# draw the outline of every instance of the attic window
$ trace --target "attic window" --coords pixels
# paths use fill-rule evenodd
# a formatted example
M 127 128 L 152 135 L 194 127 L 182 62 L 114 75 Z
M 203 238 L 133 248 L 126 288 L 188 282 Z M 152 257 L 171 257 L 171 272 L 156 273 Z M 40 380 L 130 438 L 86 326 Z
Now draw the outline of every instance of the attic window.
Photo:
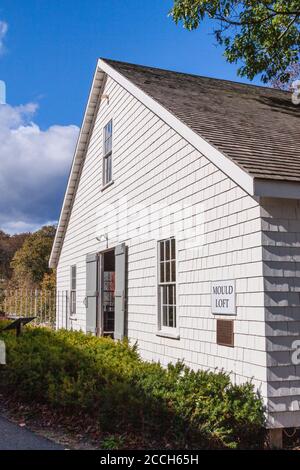
M 112 124 L 112 120 L 110 120 L 106 125 L 104 128 L 103 133 L 103 185 L 105 186 L 112 181 L 112 128 L 113 130 Z

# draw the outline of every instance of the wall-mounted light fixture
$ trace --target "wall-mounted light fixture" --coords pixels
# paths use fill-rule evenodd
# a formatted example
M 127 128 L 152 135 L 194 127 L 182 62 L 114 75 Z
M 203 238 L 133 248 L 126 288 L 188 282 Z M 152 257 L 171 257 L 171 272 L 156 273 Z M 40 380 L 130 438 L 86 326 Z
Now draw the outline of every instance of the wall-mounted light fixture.
M 108 241 L 108 233 L 103 233 L 105 234 L 102 234 L 96 237 L 96 238 L 99 242 Z

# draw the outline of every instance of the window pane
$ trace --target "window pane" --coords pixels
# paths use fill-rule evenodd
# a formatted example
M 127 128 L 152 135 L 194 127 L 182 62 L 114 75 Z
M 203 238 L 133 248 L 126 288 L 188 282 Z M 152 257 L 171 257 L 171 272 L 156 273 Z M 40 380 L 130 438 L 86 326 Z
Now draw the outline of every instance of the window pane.
M 173 308 L 175 307 L 169 307 L 169 324 L 168 326 L 172 327 L 170 328 L 174 327 L 175 320 L 174 316 L 174 312 Z
M 75 291 L 71 291 L 70 307 L 71 313 L 71 314 L 75 314 L 76 312 L 76 293 Z
M 162 290 L 162 303 L 163 305 L 167 305 L 168 301 L 167 300 L 167 286 L 165 286 L 161 288 Z
M 164 271 L 164 263 L 160 263 L 160 281 L 161 283 L 165 282 Z
M 175 239 L 171 239 L 171 259 L 174 260 L 176 259 L 175 250 Z
M 104 139 L 105 141 L 111 137 L 112 133 L 112 121 L 111 119 L 104 128 Z
M 159 246 L 160 246 L 160 261 L 163 261 L 164 259 L 164 242 L 162 241 Z
M 76 266 L 72 266 L 71 269 L 71 289 L 74 290 L 76 289 Z
M 168 308 L 169 307 L 165 306 L 163 308 L 163 326 L 168 326 Z
M 173 285 L 173 305 L 176 306 L 176 285 Z
M 110 152 L 111 152 L 112 148 L 112 137 L 110 137 L 105 141 L 104 146 L 104 153 L 105 155 Z
M 171 306 L 169 308 L 169 325 L 167 326 L 171 327 L 175 327 L 175 315 L 174 311 L 175 307 Z
M 108 162 L 108 177 L 107 182 L 111 181 L 112 177 L 112 156 L 110 155 L 107 160 Z
M 171 263 L 172 278 L 172 282 L 176 282 L 176 263 L 177 262 L 173 261 Z
M 104 159 L 104 184 L 106 184 L 111 181 L 112 177 L 112 155 L 110 155 Z
M 112 121 L 111 119 L 107 125 L 107 129 L 108 137 L 112 135 Z
M 104 184 L 108 183 L 107 182 L 107 160 L 105 157 L 104 162 Z
M 165 282 L 169 282 L 171 281 L 170 274 L 170 262 L 167 262 L 165 263 L 166 267 L 166 277 Z
M 169 285 L 168 288 L 168 303 L 169 305 L 173 305 L 174 304 L 173 287 L 174 287 L 173 285 Z
M 166 260 L 170 260 L 170 240 L 166 240 L 165 245 L 165 258 Z

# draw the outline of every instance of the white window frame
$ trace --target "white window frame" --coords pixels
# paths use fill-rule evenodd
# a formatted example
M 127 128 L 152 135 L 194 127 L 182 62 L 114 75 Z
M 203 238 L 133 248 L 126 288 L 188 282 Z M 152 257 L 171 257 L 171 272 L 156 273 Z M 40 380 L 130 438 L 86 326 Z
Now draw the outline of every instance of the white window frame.
M 102 187 L 105 188 L 111 184 L 113 183 L 113 120 L 111 117 L 107 122 L 103 128 L 103 151 L 102 172 Z M 105 150 L 105 146 L 107 139 L 105 139 L 105 135 L 106 129 L 109 124 L 111 124 L 111 146 L 109 150 L 107 151 Z M 110 178 L 108 181 L 106 178 L 106 160 L 107 162 L 109 158 L 110 160 Z
M 157 242 L 157 295 L 158 317 L 158 334 L 169 336 L 173 338 L 179 339 L 178 330 L 179 332 L 178 323 L 178 307 L 177 284 L 177 246 L 175 237 L 168 237 Z M 167 326 L 163 324 L 163 313 L 162 295 L 163 297 L 162 288 L 164 287 L 173 285 L 175 289 L 175 293 L 173 296 L 173 300 L 176 303 L 168 304 L 164 305 L 168 307 L 171 306 L 175 307 L 175 326 Z M 170 256 L 170 259 L 161 261 L 161 257 L 160 246 L 163 241 L 164 243 L 164 251 L 166 248 L 166 242 L 169 241 L 170 243 L 170 254 L 171 252 L 171 240 L 174 240 L 175 246 L 175 259 Z M 161 279 L 161 264 L 165 262 L 164 271 L 164 276 L 166 276 L 166 263 L 170 261 L 170 272 L 171 280 L 162 282 Z M 172 279 L 172 262 L 176 263 L 175 264 L 175 280 Z M 165 253 L 164 256 L 165 259 Z
M 77 292 L 77 266 L 73 264 L 70 268 L 70 305 L 69 303 L 70 315 L 72 316 L 76 315 L 77 306 L 76 302 Z M 73 269 L 74 271 L 75 269 L 75 277 L 74 274 Z

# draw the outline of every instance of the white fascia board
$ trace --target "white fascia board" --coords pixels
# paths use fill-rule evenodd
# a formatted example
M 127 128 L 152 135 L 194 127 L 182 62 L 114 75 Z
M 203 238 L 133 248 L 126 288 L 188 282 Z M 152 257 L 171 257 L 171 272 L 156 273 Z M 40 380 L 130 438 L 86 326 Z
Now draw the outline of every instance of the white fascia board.
M 49 263 L 49 268 L 55 268 L 57 264 L 70 214 L 71 208 L 70 202 L 73 201 L 78 182 L 78 176 L 84 159 L 91 130 L 94 121 L 95 115 L 99 101 L 99 97 L 103 89 L 103 80 L 105 75 L 97 66 L 94 75 L 82 123 L 75 150 L 71 168 L 69 175 L 67 187 L 65 193 L 57 229 L 50 256 Z M 99 75 L 103 73 L 103 78 Z M 99 81 L 98 86 L 95 84 Z M 92 114 L 93 119 L 90 118 Z
M 254 195 L 254 188 L 253 177 L 201 137 L 185 124 L 181 122 L 178 118 L 161 105 L 151 97 L 105 62 L 105 60 L 99 59 L 98 66 L 131 94 L 144 104 L 149 109 L 177 132 L 196 149 L 238 185 L 244 189 L 249 195 Z

